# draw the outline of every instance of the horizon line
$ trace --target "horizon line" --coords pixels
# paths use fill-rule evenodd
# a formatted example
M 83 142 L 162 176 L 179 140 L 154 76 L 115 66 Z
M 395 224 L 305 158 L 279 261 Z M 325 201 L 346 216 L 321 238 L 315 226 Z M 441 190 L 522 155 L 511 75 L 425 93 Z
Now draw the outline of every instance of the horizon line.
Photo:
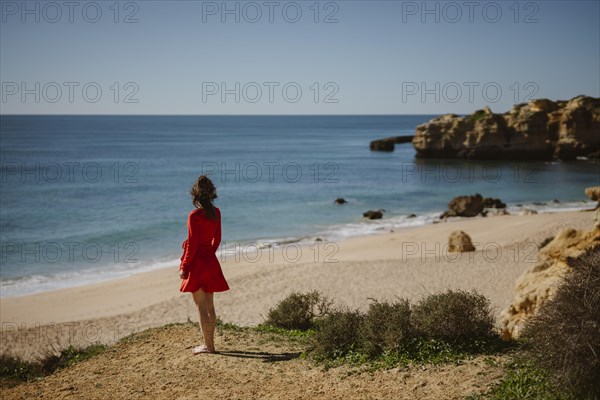
M 273 117 L 282 116 L 291 117 L 314 116 L 417 116 L 446 115 L 438 113 L 428 114 L 423 113 L 415 114 L 4 114 L 0 113 L 0 117 L 19 116 L 162 116 L 166 117 L 173 116 L 171 117 L 182 116 L 191 117 L 212 116 L 225 117 L 248 116 L 260 116 L 264 117 L 266 116 Z M 445 113 L 448 114 L 453 114 L 462 115 L 456 113 Z

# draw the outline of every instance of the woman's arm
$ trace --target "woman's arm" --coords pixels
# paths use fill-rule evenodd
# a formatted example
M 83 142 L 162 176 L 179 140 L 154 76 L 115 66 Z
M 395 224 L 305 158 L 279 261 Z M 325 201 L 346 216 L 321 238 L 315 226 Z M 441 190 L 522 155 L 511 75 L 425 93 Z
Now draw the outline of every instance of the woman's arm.
M 188 236 L 186 248 L 180 266 L 180 270 L 186 271 L 194 257 L 194 256 L 197 251 L 198 247 L 198 242 L 200 239 L 200 229 L 199 222 L 195 216 L 191 212 L 188 218 L 187 224 L 188 230 Z
M 217 228 L 215 233 L 215 237 L 213 239 L 212 247 L 215 254 L 221 242 L 222 237 L 221 224 L 221 218 L 220 211 L 217 210 L 218 222 Z

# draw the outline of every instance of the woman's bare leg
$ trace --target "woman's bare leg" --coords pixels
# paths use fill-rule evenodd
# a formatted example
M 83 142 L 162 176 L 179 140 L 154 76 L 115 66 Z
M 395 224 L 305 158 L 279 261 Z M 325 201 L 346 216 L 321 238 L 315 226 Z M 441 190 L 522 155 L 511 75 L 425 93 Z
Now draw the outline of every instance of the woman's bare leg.
M 213 300 L 214 298 L 214 293 L 206 293 L 207 301 L 207 309 L 209 317 L 211 322 L 216 326 L 216 321 L 217 319 Z
M 200 289 L 192 294 L 192 295 L 198 309 L 200 324 L 204 340 L 204 349 L 200 346 L 194 349 L 194 353 L 211 352 L 215 352 L 214 336 L 216 321 L 216 317 L 213 300 L 213 293 L 204 292 L 204 291 Z

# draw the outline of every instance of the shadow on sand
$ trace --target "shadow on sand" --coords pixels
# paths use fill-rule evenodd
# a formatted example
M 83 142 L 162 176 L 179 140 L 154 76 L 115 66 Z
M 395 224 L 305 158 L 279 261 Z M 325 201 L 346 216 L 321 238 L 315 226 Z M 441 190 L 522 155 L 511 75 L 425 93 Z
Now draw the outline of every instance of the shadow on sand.
M 238 351 L 232 350 L 234 351 L 218 351 L 217 354 L 220 355 L 232 357 L 245 358 L 261 359 L 265 362 L 273 362 L 288 361 L 296 358 L 300 356 L 301 352 L 287 353 L 278 353 L 260 352 Z

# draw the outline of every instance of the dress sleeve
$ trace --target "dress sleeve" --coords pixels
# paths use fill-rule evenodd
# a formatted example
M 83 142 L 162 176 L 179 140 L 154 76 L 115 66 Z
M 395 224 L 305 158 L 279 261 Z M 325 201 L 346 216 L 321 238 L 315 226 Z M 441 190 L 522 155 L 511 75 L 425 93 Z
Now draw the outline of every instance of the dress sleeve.
M 222 235 L 221 226 L 221 218 L 220 211 L 217 210 L 218 218 L 218 222 L 217 227 L 214 238 L 213 239 L 212 247 L 215 254 L 221 242 Z
M 181 270 L 186 270 L 189 266 L 195 255 L 199 246 L 200 234 L 200 229 L 199 222 L 191 213 L 188 217 L 187 225 L 188 229 L 188 237 L 186 246 L 180 267 Z
M 180 269 L 182 269 L 182 263 L 185 258 L 187 251 L 187 247 L 188 241 L 187 239 L 182 243 L 182 247 L 183 251 L 182 255 L 180 259 Z

